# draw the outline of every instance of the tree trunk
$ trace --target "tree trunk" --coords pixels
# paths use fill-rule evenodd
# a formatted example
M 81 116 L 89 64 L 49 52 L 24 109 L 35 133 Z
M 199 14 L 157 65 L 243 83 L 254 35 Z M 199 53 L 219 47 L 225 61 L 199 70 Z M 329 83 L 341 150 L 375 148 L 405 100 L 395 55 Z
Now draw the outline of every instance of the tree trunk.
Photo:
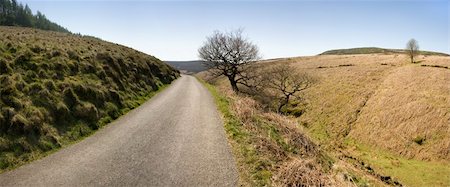
M 228 78 L 233 91 L 235 92 L 239 92 L 239 90 L 237 86 L 237 82 L 235 81 L 233 77 L 229 76 Z
M 290 95 L 287 95 L 286 98 L 285 98 L 283 103 L 281 103 L 278 109 L 278 113 L 281 113 L 282 106 L 283 107 L 287 105 L 289 101 Z
M 278 113 L 281 113 L 281 110 L 284 105 L 285 107 L 285 103 L 284 103 L 280 104 L 280 105 L 278 109 Z

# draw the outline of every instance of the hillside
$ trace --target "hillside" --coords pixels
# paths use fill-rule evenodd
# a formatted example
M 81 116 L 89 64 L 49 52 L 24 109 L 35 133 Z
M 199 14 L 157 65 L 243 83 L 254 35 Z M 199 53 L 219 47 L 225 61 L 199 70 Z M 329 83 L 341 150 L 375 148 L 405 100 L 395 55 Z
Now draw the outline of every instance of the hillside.
M 401 49 L 388 49 L 373 47 L 364 47 L 362 48 L 339 49 L 326 51 L 320 54 L 321 55 L 343 55 L 362 54 L 400 54 L 405 52 L 405 50 Z M 419 53 L 422 55 L 428 55 L 445 56 L 449 56 L 449 54 L 427 51 L 420 51 Z
M 45 30 L 56 31 L 60 32 L 71 33 L 67 29 L 47 19 L 45 15 L 38 11 L 37 10 L 37 14 L 34 15 L 28 5 L 24 5 L 16 0 L 0 0 L 0 26 L 17 26 L 35 28 Z
M 0 27 L 0 170 L 16 166 L 37 158 L 56 148 L 66 145 L 87 135 L 135 107 L 149 98 L 158 90 L 170 83 L 179 76 L 179 72 L 156 58 L 123 46 L 103 41 L 95 38 L 56 32 L 45 31 L 27 28 L 11 27 Z
M 313 137 L 332 150 L 342 146 L 349 155 L 363 159 L 377 169 L 398 178 L 404 183 L 410 185 L 435 185 L 444 186 L 449 182 L 450 139 L 450 97 L 449 93 L 450 71 L 444 68 L 424 67 L 423 65 L 446 67 L 450 67 L 450 57 L 438 56 L 420 56 L 421 64 L 410 64 L 404 55 L 350 55 L 306 57 L 294 58 L 289 61 L 294 67 L 305 70 L 318 77 L 321 81 L 303 94 L 308 104 L 303 115 L 298 118 L 299 122 L 305 126 Z M 420 168 L 411 173 L 412 168 Z
M 289 111 L 301 111 L 299 118 L 292 115 L 299 127 L 301 133 L 305 133 L 325 151 L 330 155 L 337 175 L 352 176 L 357 176 L 357 184 L 363 186 L 368 183 L 376 186 L 386 184 L 393 185 L 395 180 L 406 186 L 448 186 L 450 182 L 450 123 L 450 57 L 442 56 L 419 56 L 420 64 L 409 64 L 407 57 L 401 54 L 363 54 L 359 55 L 324 55 L 283 59 L 261 63 L 264 67 L 279 63 L 286 63 L 300 72 L 307 72 L 319 81 L 299 95 L 303 100 L 292 101 Z M 242 99 L 229 101 L 233 105 L 244 105 L 230 109 L 238 115 L 254 115 L 247 121 L 242 122 L 245 128 L 258 129 L 251 120 L 256 120 L 264 126 L 280 122 L 273 119 L 265 123 L 266 118 L 257 116 L 257 113 L 244 107 L 246 100 Z M 226 80 L 216 81 L 218 89 L 223 93 L 230 89 Z M 277 132 L 282 133 L 288 132 L 281 127 L 269 127 L 273 129 L 268 134 Z M 283 136 L 282 142 L 290 142 L 289 136 Z M 269 144 L 266 149 L 273 150 L 275 145 Z M 254 135 L 264 137 L 266 133 Z M 271 165 L 277 169 L 281 165 Z M 254 143 L 256 147 L 262 146 L 258 143 Z M 274 170 L 275 174 L 282 171 Z
M 202 61 L 164 61 L 167 63 L 171 65 L 177 69 L 183 72 L 190 74 L 197 73 L 203 71 L 207 70 L 206 69 L 202 64 Z

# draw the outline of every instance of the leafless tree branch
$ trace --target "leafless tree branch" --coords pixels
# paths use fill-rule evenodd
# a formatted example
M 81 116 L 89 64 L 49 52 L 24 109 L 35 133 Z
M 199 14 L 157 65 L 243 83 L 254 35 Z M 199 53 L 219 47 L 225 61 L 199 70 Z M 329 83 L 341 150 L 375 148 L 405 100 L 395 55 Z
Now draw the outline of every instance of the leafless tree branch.
M 243 29 L 239 29 L 235 31 L 226 33 L 215 31 L 212 36 L 208 37 L 205 43 L 198 50 L 200 59 L 204 60 L 203 65 L 209 69 L 212 74 L 218 76 L 223 75 L 227 77 L 234 91 L 239 92 L 238 84 L 246 86 L 251 86 L 249 81 L 253 76 L 250 70 L 250 64 L 259 59 L 259 48 L 242 36 Z

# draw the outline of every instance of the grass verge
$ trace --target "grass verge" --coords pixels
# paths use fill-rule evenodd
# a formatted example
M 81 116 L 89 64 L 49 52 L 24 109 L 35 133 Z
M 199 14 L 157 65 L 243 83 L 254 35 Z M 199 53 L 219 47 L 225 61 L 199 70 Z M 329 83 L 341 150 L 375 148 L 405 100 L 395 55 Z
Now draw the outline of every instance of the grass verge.
M 239 182 L 241 186 L 254 186 L 257 184 L 261 185 L 268 184 L 271 174 L 266 171 L 252 171 L 251 164 L 255 163 L 257 159 L 255 151 L 252 147 L 250 143 L 250 135 L 242 129 L 242 123 L 230 110 L 230 100 L 223 95 L 219 93 L 215 87 L 198 78 L 199 81 L 207 88 L 214 98 L 218 109 L 222 115 L 225 130 L 232 148 L 237 164 L 240 178 Z M 255 181 L 251 180 L 252 175 L 259 180 Z

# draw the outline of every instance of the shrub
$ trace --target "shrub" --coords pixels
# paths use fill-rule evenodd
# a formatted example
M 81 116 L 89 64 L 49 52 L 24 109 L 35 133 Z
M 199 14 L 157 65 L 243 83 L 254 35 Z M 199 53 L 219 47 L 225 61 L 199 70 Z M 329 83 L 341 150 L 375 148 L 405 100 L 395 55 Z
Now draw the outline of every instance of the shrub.
M 289 107 L 289 106 L 280 112 L 284 113 L 288 115 L 291 115 L 296 117 L 300 117 L 305 111 L 305 109 L 304 108 L 296 107 Z
M 421 145 L 423 145 L 424 144 L 426 139 L 424 138 L 426 137 L 418 136 L 413 139 L 413 140 L 416 144 Z
M 291 102 L 290 101 L 286 108 L 283 109 L 282 112 L 283 113 L 297 117 L 300 117 L 304 112 L 305 114 L 306 108 L 306 102 L 302 100 L 295 100 Z

